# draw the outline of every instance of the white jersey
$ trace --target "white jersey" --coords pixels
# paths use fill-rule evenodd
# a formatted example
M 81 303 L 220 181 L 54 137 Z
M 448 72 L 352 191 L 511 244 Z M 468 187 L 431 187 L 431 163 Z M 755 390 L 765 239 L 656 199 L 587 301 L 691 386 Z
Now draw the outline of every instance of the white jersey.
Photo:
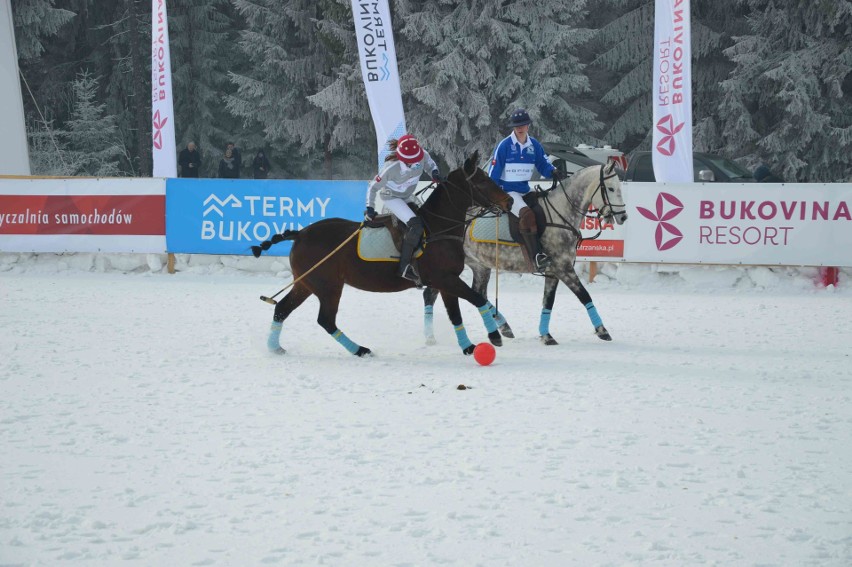
M 390 160 L 378 175 L 369 184 L 367 195 L 367 206 L 375 209 L 376 195 L 380 195 L 385 200 L 395 198 L 401 199 L 407 202 L 411 202 L 421 175 L 424 171 L 429 174 L 438 169 L 437 165 L 428 153 L 423 149 L 424 156 L 420 161 L 409 166 L 398 160 Z

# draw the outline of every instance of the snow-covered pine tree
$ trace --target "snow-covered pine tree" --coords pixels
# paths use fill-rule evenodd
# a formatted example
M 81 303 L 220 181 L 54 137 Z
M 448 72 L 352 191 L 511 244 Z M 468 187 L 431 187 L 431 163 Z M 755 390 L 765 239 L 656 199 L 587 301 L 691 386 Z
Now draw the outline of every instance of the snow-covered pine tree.
M 61 132 L 56 129 L 52 121 L 45 124 L 40 121 L 30 117 L 26 125 L 28 137 L 30 167 L 32 175 L 51 176 L 59 176 L 67 174 L 69 168 L 65 160 L 64 150 L 60 144 L 64 145 Z
M 150 3 L 143 0 L 126 0 L 110 3 L 99 0 L 80 13 L 87 27 L 79 33 L 86 38 L 87 59 L 91 73 L 100 78 L 99 98 L 105 105 L 105 112 L 114 117 L 118 130 L 117 135 L 126 154 L 120 165 L 123 174 L 151 176 L 150 99 Z
M 61 27 L 74 18 L 75 13 L 69 10 L 54 7 L 55 0 L 12 0 L 12 4 L 17 53 L 20 60 L 29 60 L 38 58 L 45 50 L 41 40 L 57 33 Z
M 615 119 L 608 123 L 604 138 L 618 145 L 623 151 L 649 147 L 652 117 L 651 94 L 655 0 L 607 0 L 599 8 L 612 10 L 616 17 L 598 30 L 592 43 L 601 53 L 592 63 L 618 73 L 615 83 L 606 90 L 600 102 L 618 109 Z M 693 143 L 696 151 L 717 149 L 721 144 L 715 117 L 715 102 L 720 97 L 719 83 L 726 78 L 731 66 L 724 55 L 723 49 L 732 43 L 731 34 L 742 28 L 745 16 L 739 0 L 716 0 L 707 3 L 691 2 L 693 125 Z
M 237 131 L 239 124 L 225 108 L 225 95 L 233 89 L 227 74 L 227 70 L 238 69 L 242 58 L 239 48 L 231 41 L 236 37 L 235 24 L 230 16 L 230 6 L 227 0 L 184 0 L 169 7 L 169 21 L 175 116 L 175 132 L 178 152 L 191 140 L 196 143 L 203 157 L 201 176 L 214 176 L 226 142 L 233 141 L 239 145 L 250 142 Z M 243 160 L 251 160 L 243 148 Z
M 577 144 L 588 140 L 598 125 L 592 112 L 576 103 L 579 94 L 587 90 L 589 83 L 574 52 L 576 46 L 588 40 L 590 31 L 574 27 L 584 13 L 586 2 L 569 0 L 525 0 L 510 2 L 495 2 L 487 0 L 464 0 L 457 2 L 438 0 L 411 0 L 398 3 L 396 13 L 397 45 L 407 123 L 410 131 L 421 136 L 429 149 L 452 163 L 474 150 L 490 153 L 497 142 L 509 132 L 506 123 L 514 107 L 527 107 L 534 120 L 533 135 L 543 142 L 556 141 Z
M 98 80 L 84 70 L 73 83 L 74 102 L 71 116 L 60 135 L 64 142 L 64 159 L 68 169 L 65 174 L 72 175 L 105 177 L 120 175 L 119 160 L 125 153 L 123 145 L 119 137 L 115 117 L 111 115 L 104 115 L 105 105 L 96 103 Z
M 27 85 L 23 99 L 26 116 L 31 169 L 33 173 L 46 175 L 61 174 L 63 168 L 56 149 L 56 133 L 53 129 L 55 114 L 49 106 L 48 97 L 55 98 L 60 95 L 61 88 L 50 88 L 40 89 L 43 80 L 53 78 L 49 72 L 48 62 L 44 61 L 45 47 L 44 43 L 57 34 L 63 26 L 73 20 L 76 14 L 71 11 L 54 7 L 55 0 L 12 0 L 12 5 L 15 39 L 20 68 Z M 54 85 L 62 85 L 63 81 L 59 78 Z
M 847 0 L 817 0 L 806 2 L 795 0 L 747 0 L 751 10 L 749 34 L 736 38 L 736 44 L 725 51 L 736 65 L 731 78 L 722 84 L 723 95 L 718 109 L 722 122 L 726 153 L 746 158 L 749 166 L 764 162 L 785 180 L 803 182 L 852 180 L 852 43 L 852 3 Z
M 376 138 L 362 76 L 350 0 L 328 0 L 324 5 L 324 19 L 317 22 L 317 36 L 332 57 L 331 63 L 334 69 L 331 75 L 331 82 L 315 94 L 308 96 L 308 101 L 324 112 L 330 125 L 328 141 L 325 149 L 326 171 L 331 173 L 333 160 L 335 176 L 356 179 L 369 177 L 374 174 L 377 161 Z
M 331 23 L 323 20 L 343 21 L 351 16 L 351 11 L 341 11 L 346 3 L 336 0 L 234 0 L 234 5 L 246 21 L 246 30 L 242 32 L 239 44 L 250 62 L 247 68 L 231 74 L 231 79 L 237 86 L 237 92 L 227 97 L 228 109 L 245 120 L 245 126 L 263 131 L 265 142 L 272 147 L 273 165 L 282 175 L 309 178 L 332 176 L 331 158 L 344 142 L 349 143 L 344 153 L 356 150 L 350 124 L 341 124 L 340 115 L 345 112 L 342 105 L 329 99 L 349 96 L 344 84 L 338 84 L 339 92 L 325 92 L 325 101 L 312 102 L 311 97 L 323 92 L 340 79 L 341 63 L 344 77 L 352 75 L 352 60 L 341 61 L 341 45 L 336 45 Z M 335 107 L 338 117 L 321 108 L 318 104 Z

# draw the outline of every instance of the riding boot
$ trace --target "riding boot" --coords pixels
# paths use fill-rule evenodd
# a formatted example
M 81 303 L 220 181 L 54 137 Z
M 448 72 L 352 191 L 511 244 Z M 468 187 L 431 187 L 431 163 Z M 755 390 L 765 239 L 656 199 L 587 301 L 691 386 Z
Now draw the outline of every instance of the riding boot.
M 529 207 L 525 207 L 520 211 L 519 226 L 520 232 L 526 252 L 528 262 L 530 263 L 532 272 L 541 274 L 552 263 L 551 259 L 547 254 L 543 252 L 538 234 L 536 221 L 534 212 Z
M 398 275 L 415 283 L 419 289 L 422 285 L 419 275 L 411 262 L 414 253 L 420 243 L 423 231 L 423 221 L 418 217 L 414 217 L 409 221 L 407 230 L 401 246 Z

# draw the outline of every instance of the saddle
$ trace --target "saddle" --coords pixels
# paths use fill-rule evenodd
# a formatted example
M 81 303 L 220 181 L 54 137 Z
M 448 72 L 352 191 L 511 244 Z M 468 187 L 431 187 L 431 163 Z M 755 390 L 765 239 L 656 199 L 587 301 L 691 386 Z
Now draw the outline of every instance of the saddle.
M 393 243 L 398 251 L 401 247 L 405 232 L 405 227 L 393 214 L 379 214 L 371 221 L 365 221 L 364 226 L 368 228 L 384 228 L 390 233 Z
M 357 243 L 359 257 L 363 260 L 372 261 L 399 261 L 399 256 L 407 230 L 406 225 L 400 221 L 392 214 L 379 214 L 371 221 L 364 220 L 364 228 L 370 230 L 362 230 Z M 412 257 L 412 261 L 423 255 L 425 247 L 425 235 Z M 418 208 L 409 202 L 408 207 L 417 215 Z

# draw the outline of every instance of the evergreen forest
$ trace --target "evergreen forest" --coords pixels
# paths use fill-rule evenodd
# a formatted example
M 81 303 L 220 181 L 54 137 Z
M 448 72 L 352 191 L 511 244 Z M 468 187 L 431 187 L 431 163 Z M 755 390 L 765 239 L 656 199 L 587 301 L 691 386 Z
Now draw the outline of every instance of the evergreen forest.
M 390 0 L 407 127 L 444 166 L 453 166 L 474 149 L 487 154 L 509 130 L 505 124 L 513 107 L 527 107 L 534 119 L 531 134 L 544 143 L 611 145 L 627 153 L 650 148 L 654 0 Z M 376 152 L 375 136 L 361 77 L 350 0 L 168 0 L 177 149 L 194 140 L 202 153 L 202 176 L 213 177 L 227 142 L 237 143 L 246 161 L 262 148 L 271 159 L 271 178 L 363 179 L 375 174 Z M 692 0 L 693 149 L 724 155 L 751 169 L 762 163 L 789 182 L 852 182 L 852 0 Z M 33 174 L 150 176 L 151 0 L 11 0 Z

